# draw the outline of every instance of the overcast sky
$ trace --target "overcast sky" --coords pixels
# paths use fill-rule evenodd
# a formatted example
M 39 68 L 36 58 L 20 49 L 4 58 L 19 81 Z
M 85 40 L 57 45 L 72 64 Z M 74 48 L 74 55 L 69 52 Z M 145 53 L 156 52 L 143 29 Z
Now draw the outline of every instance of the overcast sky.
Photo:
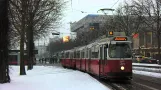
M 102 14 L 104 13 L 100 12 L 97 13 L 98 10 L 102 8 L 114 8 L 119 7 L 117 6 L 125 1 L 126 0 L 67 0 L 65 1 L 69 1 L 67 5 L 67 7 L 64 11 L 64 18 L 62 19 L 62 23 L 61 28 L 60 28 L 57 30 L 61 32 L 61 36 L 60 34 L 61 38 L 63 36 L 69 35 L 70 31 L 70 26 L 69 22 L 71 22 L 78 21 L 84 17 L 89 14 Z M 55 36 L 50 35 L 48 38 L 47 36 L 45 40 L 40 40 L 42 41 L 38 43 L 40 44 L 44 44 L 45 43 L 43 42 L 48 43 L 49 40 L 48 39 L 53 37 Z
M 124 0 L 68 0 L 70 1 L 67 6 L 69 7 L 65 9 L 67 10 L 63 13 L 65 13 L 65 17 L 63 18 L 64 22 L 63 22 L 65 30 L 60 28 L 60 31 L 63 32 L 70 32 L 69 22 L 71 22 L 78 21 L 84 17 L 89 14 L 102 14 L 104 13 L 100 12 L 97 13 L 98 10 L 102 8 L 116 8 L 119 4 L 123 2 Z M 84 13 L 81 12 L 83 11 Z M 70 2 L 72 1 L 72 3 Z

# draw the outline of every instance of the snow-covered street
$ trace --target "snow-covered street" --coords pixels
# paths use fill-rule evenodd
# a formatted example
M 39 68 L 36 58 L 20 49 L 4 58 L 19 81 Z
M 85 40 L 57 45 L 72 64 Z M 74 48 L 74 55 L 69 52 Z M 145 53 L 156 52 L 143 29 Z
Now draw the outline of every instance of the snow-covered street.
M 34 69 L 29 71 L 26 70 L 27 75 L 21 76 L 19 74 L 19 66 L 10 66 L 10 71 L 11 83 L 1 84 L 0 85 L 0 90 L 110 90 L 110 88 L 109 88 L 98 81 L 97 80 L 86 73 L 81 72 L 76 70 L 65 69 L 59 66 L 34 66 Z M 161 74 L 159 73 L 150 72 L 133 70 L 134 75 L 135 74 L 148 76 L 157 78 L 161 78 Z
M 111 90 L 105 86 L 89 75 L 85 73 L 83 73 L 79 71 L 75 71 L 68 69 L 64 69 L 60 67 L 46 66 L 35 66 L 33 70 L 29 71 L 26 71 L 27 75 L 21 76 L 19 74 L 19 66 L 10 66 L 10 74 L 12 81 L 11 79 L 11 83 L 4 84 L 0 84 L 0 90 Z

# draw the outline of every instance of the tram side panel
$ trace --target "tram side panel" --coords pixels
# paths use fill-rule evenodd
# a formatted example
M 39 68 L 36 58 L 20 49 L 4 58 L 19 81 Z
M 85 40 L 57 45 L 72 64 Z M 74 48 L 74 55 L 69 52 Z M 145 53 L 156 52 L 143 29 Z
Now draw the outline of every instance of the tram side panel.
M 87 58 L 86 61 L 86 67 L 85 68 L 86 72 L 89 72 L 90 71 L 89 67 L 90 69 L 90 59 Z
M 65 66 L 69 68 L 70 68 L 71 59 L 70 58 L 66 58 L 65 61 Z
M 71 59 L 71 63 L 70 67 L 74 69 L 75 69 L 75 58 L 73 58 Z
M 81 61 L 81 70 L 84 71 L 86 70 L 86 59 L 84 57 Z
M 99 59 L 91 59 L 90 68 L 90 73 L 97 75 L 99 75 Z
M 79 70 L 81 70 L 81 60 L 82 59 L 78 58 L 76 60 L 76 68 Z

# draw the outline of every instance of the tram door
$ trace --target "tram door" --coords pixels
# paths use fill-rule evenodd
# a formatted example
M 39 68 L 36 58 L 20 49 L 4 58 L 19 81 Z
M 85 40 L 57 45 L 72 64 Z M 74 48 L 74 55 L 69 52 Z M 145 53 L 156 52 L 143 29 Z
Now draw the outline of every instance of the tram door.
M 88 63 L 88 71 L 91 72 L 91 67 L 90 69 L 91 65 L 91 49 L 88 49 L 88 56 L 89 54 Z
M 100 74 L 101 75 L 105 74 L 104 73 L 104 69 L 107 59 L 107 46 L 105 45 L 101 45 L 100 48 L 100 64 L 99 62 L 100 66 L 99 64 L 100 70 L 99 68 Z
M 104 49 L 103 51 L 104 47 L 102 44 L 100 47 L 100 59 L 99 66 L 100 68 L 99 69 L 100 73 L 99 71 L 100 76 L 103 75 L 104 69 L 104 51 L 103 53 Z

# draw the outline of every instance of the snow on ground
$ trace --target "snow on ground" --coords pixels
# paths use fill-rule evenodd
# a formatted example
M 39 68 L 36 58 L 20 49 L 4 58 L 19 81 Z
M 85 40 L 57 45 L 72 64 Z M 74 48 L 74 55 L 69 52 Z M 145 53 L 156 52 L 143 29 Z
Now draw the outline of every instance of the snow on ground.
M 11 83 L 1 84 L 0 85 L 0 90 L 111 90 L 105 86 L 89 75 L 85 73 L 79 71 L 75 71 L 67 69 L 64 69 L 60 67 L 46 66 L 35 66 L 33 70 L 27 71 L 26 70 L 27 75 L 21 76 L 19 74 L 19 66 L 11 66 L 10 69 Z
M 159 68 L 153 68 L 141 67 L 134 67 L 133 65 L 133 70 L 146 71 L 152 72 L 161 73 L 161 69 Z
M 133 66 L 133 73 L 138 74 L 149 76 L 154 77 L 161 78 L 161 68 L 160 70 L 161 66 L 161 65 L 155 64 L 149 64 L 137 63 L 133 63 L 133 65 L 137 65 L 142 67 Z M 153 66 L 151 67 L 143 67 L 145 66 Z
M 136 74 L 148 76 L 157 78 L 161 78 L 161 73 L 150 72 L 144 71 L 133 70 L 133 73 Z
M 132 65 L 136 65 L 145 66 L 155 66 L 153 67 L 157 66 L 155 67 L 161 67 L 161 65 L 156 64 L 152 64 L 140 63 L 132 63 Z

